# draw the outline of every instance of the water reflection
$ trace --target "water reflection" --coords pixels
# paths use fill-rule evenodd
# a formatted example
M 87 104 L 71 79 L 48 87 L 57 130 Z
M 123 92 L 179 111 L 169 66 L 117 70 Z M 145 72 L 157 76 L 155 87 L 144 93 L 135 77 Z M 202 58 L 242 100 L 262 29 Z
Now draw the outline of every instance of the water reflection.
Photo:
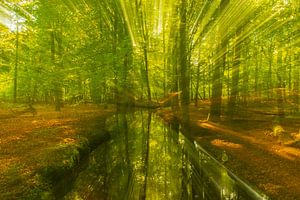
M 157 116 L 150 112 L 140 111 L 132 113 L 120 113 L 116 115 L 109 120 L 111 136 L 111 140 L 98 148 L 91 154 L 90 159 L 89 167 L 79 175 L 75 184 L 74 188 L 64 199 L 103 199 L 107 200 L 132 199 L 167 199 L 177 200 L 202 199 L 248 199 L 243 197 L 243 190 L 236 185 L 236 181 L 231 177 L 225 169 L 216 164 L 216 161 L 207 154 L 198 146 L 192 143 L 179 133 L 179 128 L 175 126 L 173 129 L 165 125 Z

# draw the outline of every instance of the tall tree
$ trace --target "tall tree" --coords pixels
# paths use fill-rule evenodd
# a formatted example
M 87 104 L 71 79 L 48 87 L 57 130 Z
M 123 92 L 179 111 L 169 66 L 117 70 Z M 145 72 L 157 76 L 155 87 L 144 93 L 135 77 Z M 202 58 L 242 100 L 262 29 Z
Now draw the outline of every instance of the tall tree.
M 212 85 L 211 108 L 210 106 L 210 108 L 211 120 L 216 121 L 220 120 L 222 103 L 222 90 L 223 86 L 222 81 L 223 73 L 223 69 L 225 65 L 226 57 L 227 49 L 226 51 L 228 38 L 227 38 L 219 33 L 219 37 L 220 39 L 218 42 L 217 54 L 215 60 L 215 65 L 213 66 Z M 224 10 L 228 5 L 229 4 L 229 0 L 222 0 L 216 11 L 216 14 L 217 12 L 220 16 Z
M 18 16 L 17 14 L 16 31 L 16 43 L 15 56 L 15 60 L 14 77 L 14 91 L 13 100 L 15 104 L 17 101 L 17 97 L 18 81 L 18 73 L 19 57 L 19 21 Z
M 189 95 L 190 87 L 190 82 L 189 67 L 187 51 L 187 27 L 186 28 L 187 22 L 187 1 L 185 0 L 181 0 L 180 9 L 180 27 L 179 35 L 180 33 L 179 40 L 180 38 L 179 45 L 179 53 L 178 57 L 179 57 L 180 79 L 180 89 L 182 93 L 181 96 L 181 101 L 182 113 L 183 123 L 186 127 L 184 128 L 188 128 L 189 124 L 189 103 L 190 93 Z
M 238 30 L 235 36 L 234 52 L 232 70 L 232 76 L 231 87 L 231 91 L 229 99 L 228 108 L 229 115 L 231 118 L 236 114 L 237 108 L 237 101 L 239 93 L 239 87 L 240 71 L 241 49 L 242 43 L 239 39 L 239 35 L 241 30 Z

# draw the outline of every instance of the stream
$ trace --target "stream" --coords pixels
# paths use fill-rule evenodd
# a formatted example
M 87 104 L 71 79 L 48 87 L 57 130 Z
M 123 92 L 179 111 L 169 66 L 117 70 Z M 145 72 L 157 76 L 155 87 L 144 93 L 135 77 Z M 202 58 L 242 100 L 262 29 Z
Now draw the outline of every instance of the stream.
M 117 114 L 107 120 L 107 128 L 111 134 L 111 140 L 101 145 L 89 155 L 89 166 L 80 173 L 76 180 L 72 189 L 65 197 L 65 199 L 95 199 L 116 200 L 127 199 L 172 200 L 209 199 L 213 200 L 224 199 L 228 200 L 241 199 L 268 199 L 266 196 L 253 189 L 228 170 L 195 142 L 188 140 L 179 130 L 179 125 L 166 125 L 161 118 L 150 111 L 140 111 Z

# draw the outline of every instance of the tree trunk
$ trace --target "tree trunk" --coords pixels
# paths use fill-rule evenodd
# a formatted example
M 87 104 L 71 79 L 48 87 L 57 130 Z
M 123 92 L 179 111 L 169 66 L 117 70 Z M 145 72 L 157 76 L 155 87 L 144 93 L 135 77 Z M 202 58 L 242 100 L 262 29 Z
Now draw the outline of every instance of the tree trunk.
M 56 77 L 57 74 L 53 72 L 54 77 L 53 78 L 53 87 L 54 93 L 55 109 L 56 111 L 60 111 L 60 107 L 59 94 L 59 87 L 58 85 L 59 77 Z M 55 56 L 56 52 L 55 47 L 55 33 L 53 29 L 50 33 L 50 38 L 51 54 L 51 60 L 53 65 L 56 66 Z M 54 67 L 55 69 L 57 68 L 55 67 Z
M 149 69 L 148 54 L 149 42 L 149 38 L 147 26 L 147 22 L 144 16 L 144 15 L 142 7 L 142 2 L 138 3 L 136 0 L 135 5 L 138 11 L 139 16 L 139 20 L 138 20 L 141 27 L 142 37 L 143 41 L 142 48 L 143 48 L 144 64 L 145 70 L 143 74 L 143 69 L 141 72 L 142 76 L 144 73 L 145 83 L 146 81 L 147 92 L 147 96 L 148 102 L 151 102 L 151 92 L 149 76 Z
M 15 104 L 17 101 L 17 95 L 18 79 L 18 71 L 19 55 L 19 26 L 17 21 L 16 39 L 16 49 L 15 60 L 14 77 L 14 85 L 13 92 L 14 90 L 13 96 L 13 100 Z
M 170 58 L 171 65 L 172 67 L 172 79 L 171 92 L 174 93 L 178 93 L 179 91 L 179 86 L 178 86 L 179 81 L 178 62 L 178 56 L 177 58 L 178 52 L 178 46 L 177 42 L 174 43 L 173 46 L 173 50 L 171 50 L 172 54 L 172 55 Z M 179 103 L 179 95 L 175 95 L 172 99 L 171 97 L 171 105 L 173 112 L 177 112 L 178 111 Z M 176 41 L 177 41 L 178 37 L 176 34 L 175 38 L 176 37 L 175 41 Z
M 299 85 L 300 81 L 300 71 L 299 67 L 296 67 L 300 65 L 296 65 L 295 68 L 295 73 L 294 77 L 295 75 L 294 82 L 294 93 L 293 97 L 294 96 L 295 112 L 298 113 L 299 113 L 300 96 L 300 87 L 299 89 L 300 83 Z M 299 53 L 295 55 L 294 61 L 299 63 L 300 54 Z
M 221 44 L 219 48 L 220 55 L 219 56 L 214 67 L 212 81 L 212 89 L 211 106 L 210 110 L 211 120 L 214 121 L 219 121 L 220 119 L 221 114 L 222 96 L 222 81 L 223 71 L 222 69 L 225 63 L 226 57 L 226 52 L 222 50 L 224 49 L 222 48 L 226 46 L 223 44 Z
M 118 35 L 118 20 L 116 14 L 114 14 L 114 18 L 112 34 L 112 55 L 113 57 L 112 64 L 114 75 L 114 95 L 115 99 L 114 100 L 117 105 L 119 105 L 121 100 L 121 96 L 119 93 L 119 89 L 118 74 L 117 57 L 117 53 Z
M 213 64 L 209 61 L 210 62 L 208 66 L 208 78 L 207 82 L 208 86 L 208 99 L 211 99 L 211 95 L 212 81 L 212 72 Z M 210 55 L 209 58 L 210 61 L 212 59 L 212 55 Z
M 56 34 L 57 48 L 58 46 L 57 51 L 58 60 L 57 67 L 55 68 L 57 72 L 57 76 L 55 82 L 55 109 L 56 111 L 60 111 L 62 106 L 62 98 L 63 94 L 62 87 L 61 83 L 62 77 L 61 71 L 63 67 L 62 54 L 63 50 L 62 43 L 62 34 L 60 29 Z
M 129 39 L 125 41 L 126 43 L 126 51 L 123 57 L 123 63 L 121 79 L 121 87 L 122 93 L 128 92 L 127 93 L 131 94 L 131 87 L 130 82 L 128 79 L 128 72 L 130 67 L 132 63 L 132 50 L 130 45 L 130 41 Z M 133 104 L 132 97 L 131 97 L 128 95 L 127 94 L 124 100 L 126 106 L 127 104 L 128 106 Z
M 279 50 L 277 57 L 277 98 L 278 114 L 281 120 L 280 121 L 284 118 L 285 113 L 284 112 L 284 101 L 283 97 L 285 88 L 284 87 L 282 75 L 284 68 L 283 70 L 282 55 L 282 50 Z
M 162 31 L 163 37 L 163 80 L 164 78 L 163 83 L 164 98 L 167 94 L 167 76 L 168 78 L 167 69 L 167 62 L 166 49 L 165 32 L 165 23 L 163 19 L 162 24 L 163 33 Z
M 259 65 L 263 63 L 259 62 L 258 56 L 260 55 L 260 59 L 261 61 L 262 55 L 259 54 L 259 52 L 260 51 L 256 50 L 255 55 L 255 64 L 254 79 L 254 94 L 255 98 L 258 98 L 258 85 L 259 77 L 258 79 L 259 73 Z
M 199 58 L 199 62 L 197 66 L 196 82 L 195 95 L 195 106 L 199 105 L 198 104 L 199 89 L 200 79 L 200 60 Z
M 143 50 L 144 52 L 144 56 L 145 72 L 145 78 L 147 89 L 147 93 L 148 101 L 150 104 L 151 100 L 151 91 L 149 77 L 149 68 L 148 63 L 149 65 L 148 60 L 148 48 L 146 43 L 145 42 Z
M 248 86 L 249 88 L 249 69 L 250 61 L 248 60 L 249 56 L 249 47 L 247 44 L 245 47 L 244 56 L 247 60 L 243 65 L 243 75 L 242 73 L 243 79 L 243 83 L 242 96 L 243 107 L 246 108 L 247 108 L 248 104 L 248 100 L 247 99 L 249 95 Z M 250 41 L 246 43 L 249 44 L 250 42 Z
M 226 56 L 227 51 L 226 46 L 228 42 L 228 38 L 226 37 L 221 39 L 218 50 L 216 62 L 213 70 L 212 85 L 212 90 L 211 105 L 210 110 L 211 120 L 214 121 L 219 121 L 221 116 L 222 100 L 222 91 L 223 83 L 222 85 L 223 71 L 223 67 L 225 66 Z M 228 5 L 230 1 L 228 0 L 221 0 L 218 10 L 219 15 L 223 14 L 222 13 Z
M 268 55 L 269 53 L 269 62 L 268 77 L 268 81 L 267 79 L 268 86 L 267 90 L 268 94 L 268 98 L 269 100 L 273 98 L 273 86 L 272 73 L 273 57 L 274 50 L 273 49 L 273 44 L 270 44 L 269 50 Z M 273 42 L 271 39 L 271 43 Z
M 188 129 L 189 125 L 189 89 L 190 81 L 189 70 L 189 66 L 187 56 L 187 43 L 186 22 L 186 10 L 187 4 L 186 0 L 181 0 L 180 15 L 180 32 L 179 51 L 180 77 L 180 88 L 182 92 L 181 99 L 182 116 L 184 128 Z
M 203 96 L 203 100 L 206 100 L 206 85 L 209 85 L 208 77 L 206 80 L 205 76 L 207 75 L 205 73 L 206 71 L 204 66 L 202 69 L 202 88 Z
M 229 117 L 231 118 L 236 114 L 237 110 L 237 100 L 239 93 L 239 70 L 241 62 L 240 63 L 241 55 L 241 42 L 237 43 L 237 41 L 236 41 L 235 45 L 234 50 L 234 54 L 232 70 L 232 79 L 231 92 L 229 100 L 228 109 Z M 239 34 L 238 32 L 235 39 L 237 40 Z

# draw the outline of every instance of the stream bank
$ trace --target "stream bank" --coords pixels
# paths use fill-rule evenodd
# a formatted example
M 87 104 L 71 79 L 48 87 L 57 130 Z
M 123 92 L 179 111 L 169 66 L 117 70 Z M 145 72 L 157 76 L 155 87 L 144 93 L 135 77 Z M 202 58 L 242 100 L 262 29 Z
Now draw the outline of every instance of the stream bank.
M 0 199 L 57 199 L 65 194 L 72 185 L 72 182 L 80 171 L 86 167 L 88 154 L 99 145 L 110 139 L 110 133 L 105 129 L 106 119 L 115 112 L 115 106 L 79 105 L 77 106 L 67 106 L 60 112 L 55 112 L 44 106 L 36 106 L 37 112 L 37 116 L 26 115 L 22 115 L 12 118 L 2 119 L 0 126 L 2 131 L 0 137 Z
M 119 112 L 107 120 L 107 127 L 111 135 L 111 139 L 96 148 L 89 156 L 90 161 L 88 167 L 79 174 L 70 192 L 64 196 L 64 199 L 70 200 L 77 199 L 150 199 L 162 199 L 166 200 L 187 199 L 211 200 L 222 199 L 243 199 L 264 200 L 269 199 L 264 194 L 250 187 L 231 172 L 227 170 L 224 166 L 209 154 L 195 141 L 191 141 L 179 131 L 179 125 L 175 123 L 171 125 L 165 124 L 162 119 L 150 110 L 144 109 L 126 112 Z
M 300 194 L 299 186 L 300 174 L 299 168 L 300 166 L 300 147 L 298 142 L 283 144 L 278 142 L 278 139 L 265 134 L 266 128 L 272 127 L 272 121 L 264 116 L 256 116 L 243 120 L 229 122 L 225 120 L 215 123 L 206 120 L 209 112 L 209 108 L 204 106 L 190 106 L 190 133 L 184 133 L 200 144 L 205 149 L 222 163 L 222 152 L 226 151 L 229 160 L 223 164 L 240 177 L 251 185 L 259 189 L 273 199 L 292 200 L 299 200 Z M 157 111 L 157 114 L 161 116 L 167 123 L 181 123 L 179 112 L 175 113 L 169 108 L 164 108 Z M 290 133 L 299 131 L 299 123 L 286 119 L 284 125 Z

